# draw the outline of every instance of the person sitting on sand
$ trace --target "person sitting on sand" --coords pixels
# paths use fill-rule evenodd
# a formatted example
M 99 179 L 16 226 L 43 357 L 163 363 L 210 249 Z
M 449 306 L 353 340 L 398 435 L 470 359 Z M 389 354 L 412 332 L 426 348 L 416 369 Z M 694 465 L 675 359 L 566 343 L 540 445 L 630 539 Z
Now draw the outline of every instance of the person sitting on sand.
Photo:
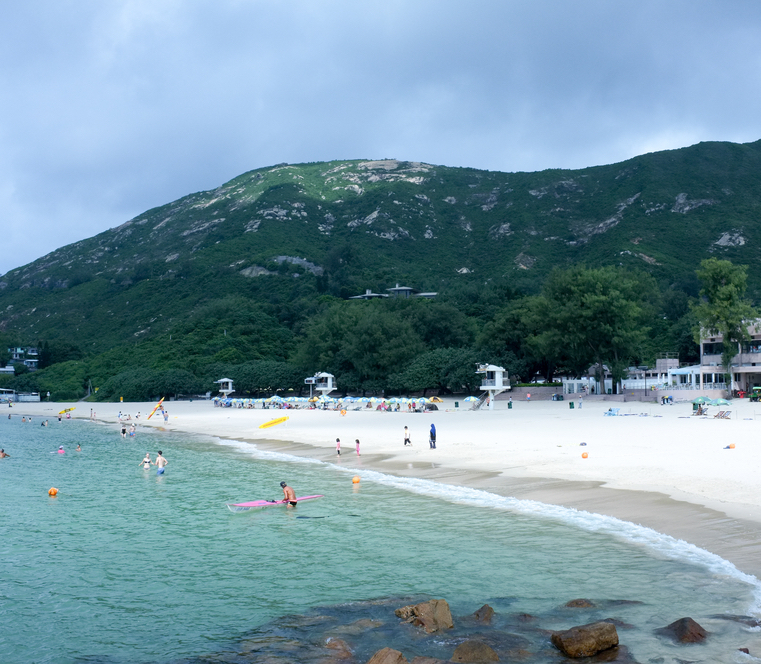
M 284 496 L 284 501 L 288 502 L 289 506 L 296 506 L 297 502 L 294 490 L 285 483 L 287 482 L 281 482 L 280 485 L 283 490 Z

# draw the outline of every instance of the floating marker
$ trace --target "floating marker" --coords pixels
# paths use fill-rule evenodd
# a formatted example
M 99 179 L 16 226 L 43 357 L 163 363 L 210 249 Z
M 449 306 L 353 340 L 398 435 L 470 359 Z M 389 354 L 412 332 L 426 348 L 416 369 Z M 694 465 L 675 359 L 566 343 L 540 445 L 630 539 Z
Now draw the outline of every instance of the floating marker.
M 54 487 L 53 487 L 49 489 L 48 494 L 51 496 L 56 496 L 58 492 L 58 489 Z
M 353 484 L 357 484 L 360 483 L 361 479 L 360 476 L 354 476 L 352 479 Z
M 588 459 L 588 453 L 584 452 L 583 454 L 582 452 L 582 458 L 586 459 L 587 457 Z

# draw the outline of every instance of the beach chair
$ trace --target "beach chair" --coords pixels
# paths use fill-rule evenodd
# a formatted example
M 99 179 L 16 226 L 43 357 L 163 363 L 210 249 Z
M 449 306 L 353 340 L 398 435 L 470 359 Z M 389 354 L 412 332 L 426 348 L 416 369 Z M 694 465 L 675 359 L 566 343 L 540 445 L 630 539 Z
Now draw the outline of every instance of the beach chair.
M 714 415 L 714 419 L 715 418 L 723 419 L 724 417 L 725 411 L 719 411 L 718 413 Z
M 733 411 L 725 411 L 723 415 L 722 414 L 722 419 L 731 419 L 731 412 Z
M 605 417 L 606 416 L 617 416 L 619 412 L 620 408 L 609 408 L 609 410 L 604 412 Z

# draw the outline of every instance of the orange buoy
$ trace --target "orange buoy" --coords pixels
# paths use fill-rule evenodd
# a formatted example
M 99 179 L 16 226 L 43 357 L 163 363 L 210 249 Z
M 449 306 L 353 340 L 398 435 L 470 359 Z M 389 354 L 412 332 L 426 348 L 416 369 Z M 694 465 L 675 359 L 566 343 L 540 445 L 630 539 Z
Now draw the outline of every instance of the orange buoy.
M 730 449 L 735 449 L 735 444 L 733 443 L 732 442 L 729 446 Z
M 582 458 L 586 459 L 587 457 L 588 459 L 588 453 L 584 452 L 583 454 L 582 452 Z
M 341 417 L 342 416 L 345 416 L 347 411 L 344 409 L 343 408 L 340 412 Z
M 352 480 L 353 484 L 359 484 L 361 479 L 360 476 L 354 476 Z
M 48 494 L 51 496 L 56 496 L 58 492 L 58 489 L 53 487 L 49 489 Z

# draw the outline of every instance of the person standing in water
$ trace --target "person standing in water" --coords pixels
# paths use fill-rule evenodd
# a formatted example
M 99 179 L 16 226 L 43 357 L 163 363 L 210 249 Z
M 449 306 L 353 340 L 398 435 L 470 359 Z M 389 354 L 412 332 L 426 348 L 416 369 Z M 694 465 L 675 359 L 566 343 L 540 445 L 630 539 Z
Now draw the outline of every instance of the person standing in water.
M 283 490 L 284 496 L 284 501 L 288 502 L 288 507 L 294 507 L 297 505 L 297 501 L 294 490 L 290 487 L 284 481 L 279 484 Z
M 10 455 L 6 453 L 5 453 L 4 449 L 0 449 L 0 458 L 10 458 Z
M 78 452 L 82 451 L 81 448 L 80 444 L 78 442 L 76 449 L 74 450 Z
M 157 467 L 157 475 L 164 474 L 165 470 L 165 466 L 166 466 L 168 462 L 162 455 L 162 451 L 158 451 L 157 457 L 154 463 Z
M 340 456 L 341 452 L 340 447 L 340 438 L 336 438 L 336 448 L 337 456 L 341 457 Z
M 152 462 L 149 453 L 146 453 L 145 457 L 144 458 L 138 465 L 142 465 L 145 470 L 151 469 L 150 468 L 150 466 Z

